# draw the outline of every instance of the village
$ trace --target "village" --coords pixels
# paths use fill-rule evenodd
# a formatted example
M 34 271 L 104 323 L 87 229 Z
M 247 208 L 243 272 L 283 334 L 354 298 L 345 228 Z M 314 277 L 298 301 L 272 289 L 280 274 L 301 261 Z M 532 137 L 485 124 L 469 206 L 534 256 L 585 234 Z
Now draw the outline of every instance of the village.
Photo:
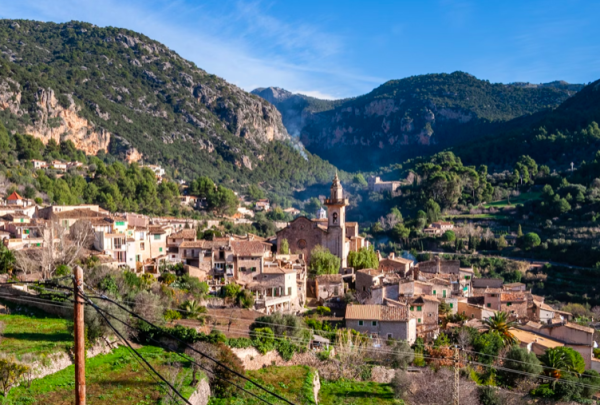
M 594 357 L 594 329 L 574 323 L 572 314 L 555 309 L 544 303 L 544 297 L 532 294 L 523 283 L 503 283 L 502 279 L 476 278 L 473 268 L 461 267 L 459 260 L 443 260 L 436 256 L 431 260 L 419 262 L 390 253 L 386 258 L 376 251 L 378 267 L 355 269 L 348 266 L 349 253 L 372 249 L 365 237 L 360 236 L 358 223 L 346 220 L 345 207 L 349 204 L 337 175 L 323 204 L 328 208 L 312 219 L 300 216 L 280 228 L 275 236 L 263 238 L 253 234 L 239 235 L 229 234 L 207 240 L 198 238 L 198 229 L 218 225 L 185 218 L 152 218 L 134 213 L 112 214 L 96 205 L 50 206 L 42 207 L 13 191 L 0 209 L 4 226 L 0 231 L 5 247 L 22 257 L 30 257 L 30 269 L 12 275 L 21 280 L 42 279 L 52 272 L 44 251 L 57 249 L 55 245 L 76 247 L 75 256 L 80 259 L 92 256 L 103 266 L 158 278 L 174 266 L 182 266 L 185 274 L 209 285 L 209 294 L 219 297 L 224 286 L 235 284 L 252 295 L 254 304 L 248 309 L 268 315 L 278 313 L 299 315 L 319 307 L 329 307 L 335 320 L 347 328 L 368 336 L 373 343 L 398 339 L 413 344 L 418 339 L 431 343 L 442 333 L 448 334 L 459 323 L 483 331 L 487 320 L 503 313 L 516 324 L 513 334 L 527 351 L 542 355 L 549 347 L 571 347 L 583 356 L 587 369 L 600 370 L 600 361 Z M 311 256 L 321 246 L 340 259 L 339 271 L 334 274 L 314 274 L 310 269 Z M 424 231 L 438 235 L 454 228 L 451 222 L 435 222 Z M 256 202 L 255 210 L 269 210 L 268 200 Z M 13 289 L 26 288 L 15 283 Z

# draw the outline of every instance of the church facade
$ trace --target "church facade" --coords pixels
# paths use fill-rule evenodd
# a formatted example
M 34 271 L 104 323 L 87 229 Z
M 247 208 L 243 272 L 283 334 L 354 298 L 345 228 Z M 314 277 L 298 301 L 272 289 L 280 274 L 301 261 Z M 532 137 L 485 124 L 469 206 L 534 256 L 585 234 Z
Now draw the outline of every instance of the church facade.
M 347 267 L 347 257 L 349 252 L 358 250 L 365 245 L 365 239 L 359 235 L 358 223 L 354 222 L 346 222 L 346 206 L 348 206 L 348 199 L 344 198 L 342 185 L 336 172 L 336 174 L 330 189 L 330 197 L 324 200 L 324 204 L 327 208 L 327 218 L 319 218 L 312 220 L 305 217 L 298 217 L 285 228 L 277 232 L 277 247 L 280 252 L 282 239 L 286 239 L 289 245 L 290 253 L 302 253 L 308 262 L 310 262 L 310 253 L 319 244 L 341 259 L 341 267 Z

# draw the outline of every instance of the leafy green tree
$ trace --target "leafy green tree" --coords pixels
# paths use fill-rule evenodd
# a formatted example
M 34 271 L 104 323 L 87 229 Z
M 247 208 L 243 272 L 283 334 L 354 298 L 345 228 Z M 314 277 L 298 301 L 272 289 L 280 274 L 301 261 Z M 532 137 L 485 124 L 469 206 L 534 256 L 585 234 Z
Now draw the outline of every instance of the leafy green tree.
M 316 215 L 317 211 L 322 207 L 321 203 L 318 198 L 312 197 L 307 204 L 306 203 L 304 208 L 307 213 L 314 215 Z
M 0 358 L 0 389 L 5 397 L 7 397 L 11 389 L 19 383 L 25 374 L 29 371 L 29 367 L 19 362 L 12 356 L 4 356 Z
M 481 353 L 478 357 L 479 361 L 486 364 L 492 364 L 494 360 L 494 357 L 498 355 L 500 351 L 504 346 L 504 342 L 502 337 L 495 331 L 491 331 L 488 333 L 479 334 L 474 337 L 472 341 L 472 345 L 475 351 Z
M 425 208 L 429 222 L 434 222 L 439 220 L 440 212 L 441 212 L 439 204 L 432 199 L 430 199 L 425 203 Z
M 585 370 L 585 362 L 580 353 L 569 347 L 558 347 L 547 349 L 544 355 L 540 357 L 541 362 L 547 367 L 544 371 L 545 374 L 550 376 L 555 379 L 552 384 L 555 386 L 557 380 L 563 378 L 567 375 L 571 375 L 580 376 Z
M 456 236 L 454 232 L 450 230 L 448 230 L 443 234 L 442 239 L 445 241 L 451 242 L 455 240 L 456 240 Z
M 535 353 L 529 352 L 526 348 L 522 348 L 516 345 L 513 345 L 504 356 L 505 358 L 503 366 L 506 368 L 520 372 L 529 374 L 538 375 L 543 372 L 543 368 Z M 532 377 L 525 376 L 512 372 L 499 370 L 498 375 L 508 386 L 515 386 L 518 381 L 524 378 L 531 379 Z
M 372 245 L 368 247 L 363 247 L 357 251 L 353 251 L 349 252 L 347 260 L 349 267 L 353 267 L 355 270 L 366 269 L 366 268 L 377 269 L 379 265 L 378 257 Z
M 499 250 L 506 248 L 508 245 L 508 244 L 503 234 L 497 240 L 497 242 L 496 243 Z
M 334 274 L 338 274 L 339 272 L 341 261 L 338 257 L 334 255 L 326 248 L 318 244 L 311 252 L 311 257 L 309 265 L 309 269 L 311 274 L 315 275 Z
M 0 274 L 3 274 L 11 272 L 16 261 L 15 257 L 12 251 L 5 247 L 3 243 L 0 243 Z
M 392 230 L 392 237 L 399 241 L 405 241 L 409 238 L 410 234 L 410 229 L 405 226 L 405 225 L 401 223 L 397 223 Z
M 282 239 L 280 246 L 280 253 L 283 254 L 289 254 L 290 250 L 289 249 L 289 244 L 288 240 L 284 238 L 285 239 Z
M 201 305 L 198 301 L 192 299 L 186 301 L 181 305 L 181 309 L 184 311 L 184 315 L 186 318 L 197 319 L 208 312 L 206 307 Z
M 264 199 L 265 197 L 264 191 L 255 184 L 251 184 L 248 188 L 248 195 L 254 200 Z
M 585 370 L 581 377 L 581 383 L 587 386 L 583 388 L 581 396 L 584 398 L 591 398 L 594 394 L 600 390 L 600 373 L 594 370 Z
M 369 185 L 368 184 L 364 177 L 360 172 L 353 177 L 353 183 L 365 188 Z
M 523 238 L 523 245 L 528 249 L 539 246 L 541 242 L 541 241 L 540 237 L 535 233 L 531 232 L 526 234 Z

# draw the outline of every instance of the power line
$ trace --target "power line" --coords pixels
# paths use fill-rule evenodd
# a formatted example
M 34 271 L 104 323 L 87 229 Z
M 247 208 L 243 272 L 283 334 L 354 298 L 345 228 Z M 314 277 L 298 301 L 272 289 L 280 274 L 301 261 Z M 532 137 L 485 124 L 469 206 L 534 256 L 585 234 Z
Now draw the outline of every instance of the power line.
M 183 340 L 167 332 L 165 332 L 166 335 L 178 341 L 183 344 L 189 348 L 193 351 L 209 359 L 224 368 L 251 383 L 262 390 L 283 401 L 291 405 L 295 405 L 292 402 L 267 389 L 253 380 L 234 370 L 220 362 L 205 354 L 197 350 Z M 91 297 L 105 300 L 110 302 L 139 319 L 147 323 L 154 328 L 159 329 L 156 325 L 149 321 L 132 311 L 131 311 L 119 303 L 105 296 L 99 297 Z
M 88 298 L 88 302 L 92 305 L 96 312 L 102 316 L 110 328 L 124 341 L 131 351 L 145 363 L 147 367 L 151 369 L 154 373 L 178 395 L 183 401 L 189 405 L 192 405 L 178 390 L 159 373 L 155 370 L 149 362 L 134 349 L 131 345 L 122 335 L 110 322 L 106 316 L 100 311 L 95 303 Z M 85 296 L 82 298 L 86 298 Z
M 183 354 L 175 351 L 176 354 L 198 366 L 208 372 L 212 373 L 214 377 L 222 380 L 230 384 L 256 398 L 270 405 L 273 405 L 264 399 L 240 386 L 218 375 L 213 371 L 198 363 L 194 360 L 189 358 Z M 117 321 L 133 330 L 140 330 L 137 328 L 135 328 L 112 314 L 104 309 L 99 309 Z M 153 338 L 148 337 L 153 341 L 165 348 L 164 344 Z

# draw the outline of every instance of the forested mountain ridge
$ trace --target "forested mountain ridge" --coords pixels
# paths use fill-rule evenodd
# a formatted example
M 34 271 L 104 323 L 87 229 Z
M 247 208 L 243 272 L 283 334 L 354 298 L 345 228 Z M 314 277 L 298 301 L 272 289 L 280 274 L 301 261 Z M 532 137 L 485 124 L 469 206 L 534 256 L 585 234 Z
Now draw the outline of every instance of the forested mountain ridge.
M 456 155 L 461 157 L 466 164 L 487 164 L 491 167 L 495 166 L 500 169 L 510 166 L 522 155 L 528 155 L 539 162 L 549 164 L 554 168 L 568 168 L 573 161 L 575 165 L 594 159 L 596 151 L 600 148 L 600 130 L 597 125 L 600 121 L 600 79 L 586 86 L 555 109 L 546 111 L 524 118 L 514 120 L 505 124 L 506 130 L 471 142 L 455 146 L 453 149 Z
M 575 93 L 580 86 L 560 82 L 537 85 L 522 83 L 508 85 L 491 83 L 462 72 L 455 72 L 451 74 L 429 74 L 388 81 L 366 95 L 346 100 L 333 108 L 305 114 L 300 139 L 308 150 L 345 168 L 355 165 L 363 165 L 362 169 L 375 169 L 383 164 L 397 162 L 414 154 L 427 154 L 466 140 L 496 132 L 506 121 L 556 107 Z
M 19 20 L 0 20 L 0 118 L 9 131 L 30 134 L 44 140 L 71 140 L 80 149 L 93 154 L 103 150 L 128 159 L 162 164 L 173 178 L 191 179 L 203 173 L 218 181 L 229 181 L 242 185 L 272 180 L 273 184 L 294 187 L 317 181 L 324 181 L 333 173 L 334 167 L 293 145 L 276 108 L 259 97 L 248 93 L 197 67 L 163 45 L 141 34 L 118 28 L 101 28 L 88 23 L 73 22 L 58 24 Z M 295 169 L 282 167 L 287 164 Z

